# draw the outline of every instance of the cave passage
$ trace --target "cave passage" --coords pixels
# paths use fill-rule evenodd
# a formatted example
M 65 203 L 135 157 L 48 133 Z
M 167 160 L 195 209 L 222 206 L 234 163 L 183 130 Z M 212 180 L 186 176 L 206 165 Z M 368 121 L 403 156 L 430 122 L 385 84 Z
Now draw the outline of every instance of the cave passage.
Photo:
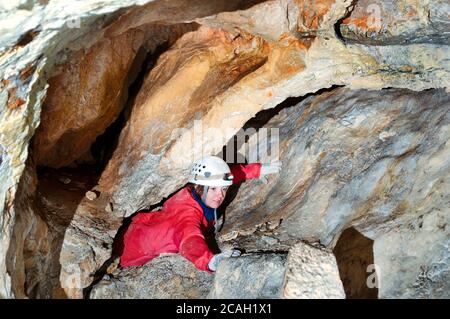
M 377 275 L 374 270 L 373 240 L 366 237 L 353 228 L 347 228 L 341 235 L 333 251 L 335 255 L 339 270 L 340 275 L 346 295 L 347 299 L 376 299 L 378 295 L 378 289 L 375 287 L 371 288 L 374 281 L 372 277 Z

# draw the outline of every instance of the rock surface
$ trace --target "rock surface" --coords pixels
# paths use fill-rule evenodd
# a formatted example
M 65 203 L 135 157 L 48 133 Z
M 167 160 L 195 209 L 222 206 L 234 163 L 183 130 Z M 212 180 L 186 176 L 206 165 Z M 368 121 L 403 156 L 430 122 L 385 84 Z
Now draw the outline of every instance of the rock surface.
M 383 45 L 390 44 L 433 43 L 449 44 L 449 39 L 450 22 L 448 18 L 448 14 L 450 10 L 450 5 L 447 1 L 439 0 L 433 0 L 425 2 L 421 1 L 402 0 L 398 1 L 362 0 L 358 0 L 355 6 L 349 17 L 345 18 L 340 26 L 340 30 L 344 39 L 371 44 Z
M 213 275 L 207 272 L 198 270 L 188 261 L 183 257 L 177 254 L 163 254 L 142 267 L 132 267 L 116 271 L 104 277 L 99 283 L 94 286 L 89 296 L 90 299 L 161 299 L 165 298 L 172 299 L 182 299 L 191 298 L 202 299 L 206 297 L 212 285 L 214 279 Z
M 340 277 L 335 257 L 332 253 L 316 248 L 310 246 L 307 244 L 301 243 L 291 247 L 286 264 L 286 274 L 284 286 L 283 297 L 290 299 L 342 299 L 346 297 Z
M 448 299 L 450 295 L 450 240 L 449 231 L 450 213 L 448 209 L 437 209 L 427 213 L 378 237 L 374 244 L 374 255 L 379 274 L 379 294 L 380 298 Z M 449 199 L 447 195 L 447 203 Z
M 209 298 L 230 299 L 261 299 L 280 298 L 282 294 L 284 276 L 285 272 L 286 254 L 280 253 L 281 254 L 270 253 L 268 254 L 253 254 L 243 255 L 238 258 L 232 258 L 226 259 L 220 263 L 215 275 L 213 287 L 208 296 Z
M 319 241 L 326 246 L 333 247 L 340 233 L 352 225 L 372 239 L 379 233 L 401 221 L 400 216 L 418 217 L 420 211 L 427 211 L 433 207 L 446 207 L 449 159 L 448 131 L 449 119 L 448 114 L 449 94 L 442 90 L 431 90 L 419 93 L 403 90 L 384 90 L 382 100 L 377 91 L 356 91 L 344 89 L 338 89 L 309 97 L 295 106 L 284 109 L 268 123 L 267 127 L 279 128 L 279 141 L 275 139 L 273 143 L 279 143 L 279 154 L 284 167 L 279 175 L 269 176 L 268 185 L 258 180 L 246 182 L 239 189 L 238 195 L 227 209 L 227 223 L 224 228 L 222 238 L 231 238 L 239 233 L 250 233 L 265 223 L 281 224 L 272 232 L 277 232 L 281 242 L 294 238 L 312 241 Z
M 352 227 L 375 242 L 374 262 L 386 271 L 379 271 L 379 297 L 445 297 L 448 290 L 448 227 L 444 227 L 449 205 L 449 85 L 448 4 L 441 0 L 426 1 L 275 0 L 267 1 L 150 1 L 146 0 L 65 2 L 61 1 L 0 1 L 0 277 L 0 298 L 40 298 L 61 297 L 80 298 L 111 257 L 112 242 L 123 219 L 141 208 L 153 207 L 185 184 L 190 163 L 204 155 L 218 154 L 231 137 L 262 111 L 277 114 L 265 127 L 279 127 L 281 174 L 243 184 L 227 211 L 221 242 L 231 240 L 262 258 L 272 251 L 288 251 L 301 240 L 333 249 L 343 230 Z M 90 158 L 89 151 L 97 137 L 107 141 L 112 157 L 104 171 L 94 172 L 87 184 L 78 176 L 82 169 L 75 166 L 73 176 L 56 171 L 48 175 L 34 169 L 37 164 L 59 167 Z M 118 136 L 101 135 L 115 125 L 120 131 L 118 116 L 125 126 Z M 89 201 L 85 195 L 95 184 L 99 197 Z M 186 291 L 178 291 L 179 295 L 190 296 Z
M 122 15 L 130 16 L 116 24 L 112 37 L 119 37 L 130 29 L 148 24 L 165 17 L 167 24 L 179 24 L 189 20 L 223 11 L 249 7 L 259 1 L 198 1 L 194 3 L 182 0 L 162 3 L 145 0 L 115 1 L 89 1 L 67 3 L 50 1 L 4 1 L 0 3 L 0 16 L 2 20 L 0 42 L 0 212 L 0 223 L 2 238 L 0 249 L 0 297 L 10 298 L 14 296 L 11 286 L 10 274 L 20 277 L 24 275 L 6 268 L 6 257 L 11 241 L 16 215 L 21 213 L 14 204 L 18 186 L 28 155 L 28 146 L 41 119 L 41 108 L 46 97 L 48 86 L 48 82 L 55 72 L 56 66 L 70 61 L 73 52 L 90 48 L 97 43 L 97 50 L 102 48 L 102 36 L 108 26 Z M 77 129 L 83 127 L 94 131 L 88 132 L 81 130 L 82 141 L 79 150 L 86 148 L 92 141 L 117 115 L 106 111 L 106 119 L 88 119 L 75 117 L 70 113 L 75 113 L 79 105 L 66 98 L 73 109 L 59 110 L 58 120 L 53 119 L 43 122 L 51 126 L 73 128 L 66 119 L 72 119 Z M 110 72 L 118 65 L 110 64 L 111 70 L 105 70 L 105 65 L 94 65 L 106 74 L 112 74 L 122 80 L 127 75 Z M 100 101 L 117 112 L 118 102 L 94 97 L 89 102 Z M 80 140 L 69 130 L 57 133 L 67 138 L 64 142 Z M 58 166 L 68 162 L 68 158 L 59 158 L 53 155 L 51 165 Z M 118 56 L 106 58 L 111 52 L 104 48 L 103 62 L 121 60 Z M 74 156 L 71 146 L 58 144 L 72 160 Z M 75 92 L 63 92 L 77 99 L 83 97 Z M 86 64 L 80 63 L 75 70 L 94 72 L 83 68 Z M 58 92 L 57 87 L 60 83 L 54 79 L 52 89 Z M 105 87 L 109 80 L 102 78 L 106 81 L 97 83 L 99 87 Z M 131 48 L 124 46 L 119 49 L 126 51 Z M 110 90 L 104 89 L 105 94 L 111 94 Z M 121 54 L 122 58 L 128 59 L 131 57 Z M 83 87 L 91 87 L 96 85 L 91 83 Z M 55 101 L 63 96 L 53 96 Z M 79 73 L 74 76 L 82 78 Z M 78 88 L 75 80 L 74 87 Z M 100 123 L 102 127 L 95 127 Z M 22 254 L 18 251 L 13 253 Z
M 357 44 L 345 45 L 334 33 L 334 24 L 350 5 L 349 1 L 331 1 L 319 9 L 322 17 L 315 21 L 303 20 L 306 13 L 300 14 L 298 6 L 291 2 L 270 1 L 245 10 L 196 20 L 203 25 L 197 31 L 185 35 L 164 55 L 150 72 L 133 106 L 134 111 L 120 137 L 117 149 L 100 180 L 101 188 L 110 195 L 119 216 L 127 216 L 138 210 L 158 203 L 186 183 L 186 176 L 191 163 L 203 155 L 219 153 L 226 142 L 251 118 L 259 111 L 271 108 L 290 96 L 299 96 L 335 85 L 345 85 L 351 88 L 365 88 L 377 90 L 386 87 L 397 87 L 421 90 L 433 87 L 445 87 L 448 79 L 448 61 L 445 57 L 447 49 L 435 44 L 420 44 L 399 48 L 395 46 L 373 47 Z M 281 22 L 281 29 L 270 35 L 261 31 L 266 27 L 264 19 L 258 19 L 263 9 L 273 11 L 276 18 L 288 7 L 299 13 L 292 22 L 285 14 L 282 21 L 306 24 L 310 33 L 315 30 L 314 36 L 299 38 L 297 32 Z M 237 29 L 237 23 L 247 19 L 248 23 Z M 301 7 L 303 11 L 310 7 Z

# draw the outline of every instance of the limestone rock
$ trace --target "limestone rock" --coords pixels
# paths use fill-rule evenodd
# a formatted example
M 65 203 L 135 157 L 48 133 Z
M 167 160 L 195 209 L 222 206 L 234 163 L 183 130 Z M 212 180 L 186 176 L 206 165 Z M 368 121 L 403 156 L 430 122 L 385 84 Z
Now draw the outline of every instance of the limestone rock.
M 417 218 L 382 235 L 375 239 L 374 248 L 374 253 L 377 276 L 376 284 L 378 285 L 380 298 L 401 298 L 432 299 L 441 298 L 448 299 L 450 295 L 450 233 L 449 229 L 450 215 L 449 204 L 445 207 L 425 213 Z
M 188 135 L 192 130 L 190 126 L 197 117 L 210 112 L 211 104 L 222 93 L 266 62 L 264 43 L 251 36 L 234 39 L 228 34 L 220 30 L 214 30 L 207 28 L 200 28 L 197 32 L 189 33 L 182 37 L 168 53 L 163 55 L 156 66 L 150 73 L 137 97 L 130 120 L 121 134 L 118 147 L 98 183 L 106 193 L 112 194 L 114 201 L 114 207 L 118 209 L 119 213 L 129 215 L 139 208 L 145 207 L 162 196 L 167 195 L 181 185 L 186 170 L 194 159 L 194 151 L 202 145 L 190 139 Z M 212 112 L 213 117 L 209 120 L 205 117 L 199 119 L 206 128 L 223 122 L 218 113 Z M 243 115 L 231 119 L 230 127 L 238 127 L 250 110 Z M 223 143 L 223 138 L 219 138 L 214 144 Z M 175 149 L 173 144 L 183 149 Z M 240 49 L 239 55 L 235 49 Z
M 434 43 L 449 44 L 450 21 L 448 19 L 448 13 L 450 10 L 450 5 L 447 1 L 441 0 L 434 0 L 425 2 L 421 1 L 401 0 L 400 1 L 360 0 L 355 4 L 354 8 L 349 17 L 345 18 L 340 26 L 340 32 L 345 39 L 362 43 L 381 45 L 392 44 L 429 43 Z
M 176 299 L 198 299 L 205 298 L 211 288 L 213 282 L 214 276 L 207 272 L 196 269 L 194 265 L 183 257 L 177 254 L 163 254 L 142 267 L 131 267 L 117 270 L 111 274 L 107 275 L 98 283 L 93 287 L 89 296 L 90 299 L 161 299 L 165 298 Z
M 306 299 L 341 299 L 345 298 L 345 294 L 334 255 L 330 252 L 315 248 L 303 243 L 299 243 L 290 249 L 286 264 L 286 274 L 283 293 L 283 298 Z
M 223 10 L 232 10 L 249 7 L 258 1 L 201 1 L 193 3 L 188 1 L 156 2 L 150 0 L 104 1 L 91 0 L 79 2 L 32 1 L 3 1 L 0 5 L 0 19 L 2 23 L 0 27 L 0 179 L 0 220 L 2 239 L 0 247 L 0 297 L 11 297 L 15 295 L 11 288 L 11 271 L 6 270 L 6 255 L 10 244 L 17 212 L 14 203 L 17 189 L 28 155 L 28 145 L 41 119 L 41 107 L 46 96 L 49 78 L 54 74 L 55 65 L 64 63 L 70 60 L 71 52 L 87 49 L 100 42 L 106 27 L 124 13 L 131 15 L 130 19 L 123 19 L 115 28 L 113 36 L 124 34 L 130 29 L 166 18 L 168 23 L 180 23 L 206 15 L 215 14 Z M 106 112 L 106 122 L 96 119 L 92 121 L 104 127 L 94 127 L 93 132 L 79 131 L 83 138 L 79 139 L 72 136 L 70 130 L 61 133 L 66 141 L 80 141 L 79 150 L 87 147 L 115 115 Z M 66 109 L 59 112 L 59 123 L 53 118 L 46 122 L 50 125 L 64 126 L 66 118 L 75 119 Z M 88 114 L 81 113 L 81 118 L 73 120 L 91 124 L 83 127 L 91 131 L 93 122 L 86 121 L 83 116 Z M 52 159 L 58 166 L 68 162 L 67 158 L 59 159 L 53 154 Z M 74 156 L 70 149 L 58 144 L 70 158 Z M 147 17 L 139 6 L 149 4 L 145 12 L 150 13 Z M 83 102 L 82 96 L 72 92 L 74 98 Z M 70 104 L 75 106 L 69 111 L 74 112 L 79 108 L 79 104 Z M 115 61 L 120 60 L 112 57 L 100 61 Z M 108 104 L 115 101 L 108 101 L 100 97 L 98 100 Z M 119 79 L 123 79 L 124 74 L 113 74 Z M 105 89 L 104 93 L 111 96 L 112 91 Z M 127 51 L 128 47 L 120 47 L 121 52 Z M 77 70 L 84 71 L 82 62 Z M 105 66 L 97 65 L 100 69 L 105 70 Z M 55 90 L 59 84 L 54 82 Z M 66 102 L 73 102 L 68 97 Z M 117 67 L 110 64 L 111 69 Z M 106 79 L 103 83 L 110 83 Z M 57 101 L 58 96 L 52 98 Z
M 442 90 L 434 90 L 418 93 L 402 90 L 383 90 L 383 99 L 379 99 L 379 91 L 350 91 L 346 89 L 337 89 L 306 99 L 295 106 L 284 109 L 268 123 L 267 127 L 279 128 L 279 154 L 284 167 L 279 175 L 271 176 L 268 185 L 256 179 L 242 184 L 236 197 L 226 211 L 227 216 L 222 237 L 226 236 L 234 231 L 242 233 L 256 228 L 265 223 L 283 221 L 276 229 L 281 244 L 294 238 L 309 241 L 318 241 L 329 247 L 333 247 L 340 233 L 345 229 L 353 225 L 366 236 L 373 239 L 395 225 L 403 223 L 400 217 L 417 218 L 421 211 L 447 206 L 446 199 L 449 180 L 449 161 L 448 126 L 450 122 L 447 110 L 450 95 Z M 263 153 L 259 160 L 265 161 L 269 158 Z
M 92 284 L 96 272 L 109 260 L 111 256 L 113 240 L 117 231 L 121 224 L 121 220 L 116 218 L 112 218 L 111 214 L 104 210 L 106 203 L 102 197 L 92 202 L 84 197 L 78 205 L 64 235 L 59 260 L 61 267 L 61 273 L 59 277 L 62 287 L 68 298 L 83 298 L 83 290 Z
M 158 203 L 185 184 L 189 165 L 201 156 L 219 153 L 232 136 L 260 111 L 267 111 L 291 97 L 304 97 L 297 107 L 284 110 L 267 125 L 280 128 L 280 147 L 283 170 L 279 176 L 269 176 L 267 185 L 258 180 L 245 183 L 229 208 L 222 240 L 230 238 L 262 260 L 269 251 L 286 251 L 300 240 L 319 242 L 331 250 L 344 229 L 353 227 L 375 242 L 375 262 L 385 269 L 406 273 L 401 283 L 380 272 L 380 296 L 388 298 L 395 296 L 446 297 L 448 235 L 439 212 L 447 214 L 449 181 L 448 85 L 450 77 L 448 37 L 448 4 L 443 0 L 417 1 L 282 0 L 264 1 L 181 0 L 161 1 L 139 0 L 66 2 L 61 1 L 3 1 L 0 5 L 0 276 L 0 298 L 40 298 L 61 297 L 80 298 L 111 257 L 111 245 L 124 216 Z M 60 167 L 78 159 L 89 159 L 89 148 L 125 107 L 124 126 L 113 156 L 102 176 L 97 191 L 102 195 L 94 201 L 85 200 L 85 192 L 98 183 L 97 179 L 88 185 L 73 175 L 69 184 L 59 183 L 48 188 L 48 179 L 39 172 L 36 180 L 34 164 Z M 145 81 L 136 99 L 128 94 L 128 87 L 139 72 Z M 418 242 L 415 256 L 406 239 L 425 242 L 428 235 L 434 239 L 432 255 Z M 162 47 L 168 45 L 154 67 L 143 60 Z M 186 285 L 173 285 L 171 293 L 186 297 Z M 371 28 L 377 20 L 379 7 L 381 28 Z M 401 238 L 389 251 L 389 239 Z M 194 296 L 205 296 L 207 289 L 203 289 Z M 421 219 L 426 227 L 415 230 Z M 399 250 L 398 259 L 390 257 Z M 257 296 L 256 287 L 248 287 Z
M 304 95 L 334 85 L 346 85 L 353 89 L 366 88 L 376 90 L 386 87 L 397 87 L 423 90 L 432 87 L 445 87 L 449 76 L 446 48 L 438 45 L 419 44 L 400 48 L 395 46 L 377 47 L 344 44 L 334 33 L 332 25 L 340 18 L 338 13 L 344 14 L 350 4 L 346 1 L 330 1 L 325 3 L 318 21 L 303 22 L 320 31 L 313 37 L 299 37 L 295 30 L 283 27 L 274 34 L 263 33 L 265 19 L 258 19 L 263 9 L 270 6 L 279 11 L 276 7 L 284 4 L 275 1 L 257 5 L 243 12 L 235 12 L 197 20 L 204 25 L 194 32 L 186 34 L 177 41 L 170 51 L 163 55 L 154 69 L 150 71 L 133 107 L 134 111 L 120 137 L 118 147 L 101 178 L 100 185 L 112 198 L 118 214 L 127 216 L 140 209 L 156 204 L 184 185 L 190 164 L 203 155 L 217 154 L 231 137 L 252 117 L 261 110 L 272 108 L 288 97 Z M 236 29 L 237 21 L 250 20 L 240 28 Z M 295 20 L 303 16 L 294 14 Z
M 153 51 L 160 45 L 166 42 L 174 41 L 178 35 L 190 30 L 190 26 L 161 26 L 145 25 L 114 36 L 109 35 L 110 31 L 105 31 L 104 38 L 89 48 L 80 50 L 72 54 L 69 61 L 57 68 L 56 75 L 49 79 L 49 87 L 43 107 L 40 126 L 36 133 L 34 144 L 38 164 L 53 167 L 66 166 L 86 153 L 99 135 L 103 133 L 118 117 L 125 105 L 128 95 L 128 88 L 137 76 L 138 69 L 148 67 L 144 63 L 145 56 Z M 117 32 L 114 23 L 110 28 Z
M 253 299 L 280 298 L 282 294 L 282 289 L 285 271 L 286 254 L 274 254 L 276 253 L 260 254 L 245 254 L 238 258 L 229 258 L 222 261 L 218 267 L 215 275 L 213 288 L 208 296 L 209 298 L 240 299 Z
M 9 298 L 15 295 L 11 287 L 11 279 L 9 274 L 15 275 L 13 271 L 6 269 L 6 255 L 10 244 L 17 212 L 14 204 L 16 191 L 28 156 L 28 145 L 39 123 L 41 106 L 46 93 L 45 69 L 60 59 L 55 56 L 65 49 L 67 45 L 80 36 L 94 34 L 102 15 L 113 12 L 124 6 L 128 6 L 138 1 L 111 1 L 107 5 L 102 1 L 93 0 L 80 6 L 79 2 L 66 3 L 56 2 L 26 1 L 25 6 L 23 1 L 2 1 L 0 11 L 1 28 L 0 45 L 0 144 L 2 161 L 0 169 L 0 222 L 2 235 L 0 249 L 0 297 Z M 71 23 L 74 19 L 82 23 L 82 28 Z M 22 295 L 20 289 L 17 294 Z M 139 1 L 141 4 L 147 1 Z
M 95 200 L 98 196 L 95 192 L 91 191 L 87 191 L 85 194 L 85 197 L 92 201 L 93 200 Z
M 12 231 L 12 239 L 6 259 L 6 265 L 12 275 L 11 278 L 11 289 L 15 298 L 38 297 L 40 291 L 44 290 L 55 283 L 50 276 L 44 280 L 43 276 L 46 272 L 51 260 L 55 260 L 53 237 L 50 229 L 43 216 L 40 212 L 35 198 L 38 179 L 32 163 L 28 161 L 24 173 L 21 178 L 18 190 L 18 195 L 15 199 L 14 205 L 16 210 L 21 213 L 16 217 Z M 0 295 L 4 294 L 0 291 Z

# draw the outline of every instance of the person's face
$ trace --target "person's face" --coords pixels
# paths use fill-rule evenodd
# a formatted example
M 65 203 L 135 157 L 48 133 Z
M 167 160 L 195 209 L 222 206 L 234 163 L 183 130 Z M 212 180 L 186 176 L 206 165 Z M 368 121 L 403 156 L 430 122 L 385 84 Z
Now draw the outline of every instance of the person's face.
M 212 187 L 209 187 L 205 202 L 206 205 L 212 208 L 218 208 L 222 203 L 225 197 L 226 193 L 228 189 L 228 186 L 224 186 L 216 187 L 210 186 Z

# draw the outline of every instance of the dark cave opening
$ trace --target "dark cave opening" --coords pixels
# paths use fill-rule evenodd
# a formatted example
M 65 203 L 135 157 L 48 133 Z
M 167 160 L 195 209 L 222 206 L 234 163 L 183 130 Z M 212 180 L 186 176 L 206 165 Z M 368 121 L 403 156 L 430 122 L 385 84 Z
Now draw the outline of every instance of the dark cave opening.
M 373 277 L 377 275 L 374 269 L 373 240 L 369 239 L 353 228 L 347 228 L 341 235 L 336 245 L 333 250 L 338 266 L 340 275 L 346 295 L 348 299 L 374 299 L 378 298 L 378 288 L 373 287 Z
M 156 49 L 148 54 L 142 46 L 137 54 L 133 67 L 131 67 L 130 74 L 132 78 L 130 80 L 131 84 L 128 89 L 128 98 L 126 103 L 117 119 L 106 129 L 104 133 L 96 138 L 95 142 L 91 145 L 90 152 L 94 158 L 99 171 L 102 172 L 113 154 L 118 144 L 120 135 L 121 132 L 130 117 L 135 100 L 143 84 L 145 77 L 154 66 L 161 55 L 162 54 L 169 49 L 169 42 L 165 41 L 156 47 Z

